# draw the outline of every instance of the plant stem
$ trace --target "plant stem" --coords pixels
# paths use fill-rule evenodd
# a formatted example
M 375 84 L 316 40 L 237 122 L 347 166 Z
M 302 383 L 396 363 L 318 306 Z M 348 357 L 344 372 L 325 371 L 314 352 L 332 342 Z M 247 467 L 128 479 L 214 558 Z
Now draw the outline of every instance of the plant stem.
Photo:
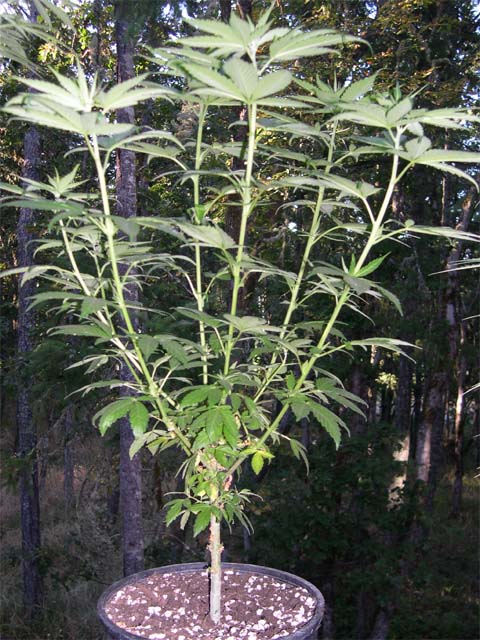
M 221 591 L 222 581 L 221 554 L 222 550 L 220 528 L 220 523 L 213 514 L 210 521 L 210 541 L 209 548 L 211 557 L 210 574 L 210 618 L 214 624 L 218 624 L 221 616 Z
M 350 287 L 346 285 L 337 301 L 327 324 L 316 346 L 317 352 L 307 361 L 303 364 L 300 375 L 293 390 L 295 392 L 300 390 L 318 359 L 322 354 L 320 353 L 324 347 L 337 320 L 345 304 L 350 296 Z M 382 204 L 365 246 L 356 264 L 356 271 L 360 270 L 377 240 L 389 205 L 398 176 L 399 155 L 395 155 L 392 164 L 390 179 Z M 288 409 L 289 405 L 285 403 L 273 421 L 256 443 L 259 448 L 265 444 L 271 434 L 275 432 Z M 241 465 L 248 456 L 246 455 L 237 458 L 227 471 L 227 475 L 232 475 Z M 398 147 L 400 143 L 400 131 L 394 139 Z
M 202 287 L 202 265 L 200 244 L 197 240 L 195 243 L 195 255 L 196 281 L 195 294 L 198 312 L 203 312 L 204 308 L 204 295 Z M 196 145 L 195 168 L 196 172 L 200 171 L 202 160 L 201 151 L 201 147 L 203 135 L 203 128 L 207 109 L 205 105 L 201 104 L 200 109 Z M 208 384 L 208 366 L 205 327 L 203 320 L 199 319 L 199 334 L 202 351 L 201 357 L 202 365 L 202 379 L 204 385 Z M 194 223 L 199 224 L 198 216 L 198 208 L 200 204 L 200 186 L 199 182 L 200 176 L 196 173 L 193 178 L 194 196 Z
M 110 260 L 117 301 L 127 332 L 130 337 L 136 356 L 139 370 L 143 375 L 149 392 L 165 424 L 171 424 L 164 407 L 158 396 L 160 392 L 159 388 L 152 376 L 146 362 L 142 351 L 139 346 L 137 333 L 134 327 L 124 296 L 122 279 L 119 272 L 117 255 L 115 245 L 115 228 L 113 224 L 106 224 L 105 229 L 108 251 Z M 107 221 L 111 223 L 111 212 L 104 167 L 101 161 L 101 156 L 97 136 L 93 135 L 91 144 L 87 138 L 87 144 L 95 163 L 98 177 L 104 214 Z M 172 424 L 172 428 L 188 455 L 192 452 L 188 439 Z M 173 402 L 168 395 L 162 394 L 169 402 Z
M 255 103 L 249 106 L 248 113 L 249 128 L 248 135 L 248 146 L 244 181 L 242 187 L 242 208 L 241 221 L 237 253 L 235 259 L 232 269 L 233 281 L 233 288 L 230 312 L 231 316 L 235 316 L 237 311 L 239 292 L 241 287 L 242 275 L 242 262 L 244 254 L 248 218 L 251 212 L 252 198 L 252 179 L 255 149 L 255 142 L 257 111 L 257 106 Z M 230 322 L 225 350 L 224 376 L 228 375 L 230 368 L 230 364 L 231 356 L 234 344 L 234 326 Z

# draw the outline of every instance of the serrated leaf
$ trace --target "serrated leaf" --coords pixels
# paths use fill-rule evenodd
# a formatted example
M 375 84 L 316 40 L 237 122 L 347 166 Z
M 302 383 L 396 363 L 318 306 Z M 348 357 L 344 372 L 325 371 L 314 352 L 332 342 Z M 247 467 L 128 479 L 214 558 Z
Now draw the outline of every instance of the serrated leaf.
M 386 115 L 386 120 L 388 125 L 392 126 L 396 124 L 400 121 L 411 111 L 413 107 L 413 103 L 411 98 L 406 97 L 388 111 Z
M 415 162 L 419 164 L 423 164 L 441 171 L 455 175 L 471 183 L 478 191 L 478 183 L 475 178 L 474 178 L 465 172 L 456 167 L 452 165 L 438 162 L 437 163 L 430 161 L 425 162 L 421 159 L 417 159 Z
M 257 86 L 252 95 L 252 101 L 257 101 L 271 95 L 277 94 L 285 90 L 290 84 L 293 78 L 292 74 L 286 70 L 281 70 L 261 77 L 260 81 Z
M 193 532 L 194 538 L 205 529 L 206 529 L 210 522 L 211 512 L 210 507 L 206 507 L 201 511 L 200 511 L 196 517 L 194 525 Z
M 223 412 L 221 407 L 213 407 L 207 411 L 204 415 L 205 419 L 205 428 L 210 444 L 216 444 L 221 437 L 223 432 L 224 418 Z
M 184 530 L 190 516 L 190 512 L 189 511 L 185 511 L 182 516 L 180 520 L 180 526 L 181 530 Z
M 204 85 L 208 87 L 211 95 L 221 96 L 234 100 L 243 101 L 244 97 L 236 85 L 231 80 L 210 68 L 207 68 L 197 64 L 189 62 L 183 65 L 184 69 L 193 77 Z
M 237 447 L 239 436 L 239 431 L 237 423 L 235 418 L 228 407 L 225 408 L 228 409 L 224 412 L 223 435 L 226 441 L 232 448 L 232 449 L 236 449 Z
M 244 98 L 246 102 L 250 102 L 251 98 L 259 83 L 259 80 L 256 69 L 253 64 L 237 58 L 230 58 L 224 65 L 224 70 L 229 77 L 239 90 Z
M 471 242 L 480 242 L 480 237 L 479 235 L 457 230 L 449 227 L 438 227 L 412 224 L 407 227 L 409 232 L 418 233 L 425 235 L 429 235 Z
M 196 19 L 188 17 L 184 21 L 201 31 L 218 36 L 228 43 L 237 41 L 237 35 L 230 25 L 219 21 L 220 20 L 202 19 Z M 243 40 L 238 39 L 238 43 Z M 182 43 L 184 40 L 182 37 Z
M 144 356 L 147 361 L 154 353 L 158 349 L 159 345 L 159 339 L 149 335 L 145 334 L 140 334 L 137 339 L 138 345 Z
M 177 224 L 183 232 L 192 238 L 200 242 L 202 246 L 212 247 L 225 250 L 233 248 L 236 246 L 234 240 L 220 228 L 210 225 L 197 225 L 181 222 Z
M 261 471 L 264 465 L 264 459 L 260 452 L 257 451 L 252 457 L 251 460 L 251 466 L 255 474 L 258 475 Z
M 310 406 L 302 397 L 298 397 L 291 400 L 290 405 L 295 416 L 298 421 L 300 421 L 304 418 L 308 416 L 310 412 Z
M 346 102 L 355 100 L 364 95 L 372 90 L 378 73 L 374 73 L 373 75 L 355 82 L 351 84 L 342 91 L 341 96 L 341 100 Z
M 173 500 L 167 505 L 166 524 L 168 526 L 179 516 L 183 508 L 183 500 Z
M 375 287 L 382 295 L 394 305 L 397 310 L 399 314 L 403 316 L 403 311 L 400 300 L 395 294 L 377 284 L 376 283 Z
M 293 455 L 298 459 L 302 459 L 307 469 L 308 474 L 309 466 L 308 459 L 306 454 L 306 450 L 302 443 L 298 441 L 293 438 L 289 438 L 289 442 Z
M 105 300 L 97 298 L 85 296 L 82 302 L 80 312 L 80 318 L 86 318 L 93 313 L 97 312 L 104 308 L 108 304 Z
M 133 400 L 132 398 L 124 398 L 113 402 L 108 405 L 95 415 L 93 419 L 95 423 L 98 419 L 98 425 L 101 435 L 105 435 L 106 431 L 119 419 L 127 415 L 131 407 Z
M 315 402 L 311 402 L 310 406 L 315 417 L 324 429 L 327 431 L 334 441 L 337 450 L 340 444 L 341 436 L 340 425 L 345 426 L 344 422 L 330 410 L 323 406 Z
M 270 56 L 271 60 L 282 61 L 294 60 L 298 58 L 320 55 L 324 53 L 330 53 L 334 51 L 331 47 L 338 44 L 343 44 L 347 42 L 360 41 L 360 39 L 345 35 L 332 30 L 317 30 L 310 32 L 305 32 L 295 29 L 290 31 L 284 36 L 273 41 L 270 47 Z
M 186 393 L 183 397 L 180 402 L 180 407 L 182 408 L 199 404 L 203 402 L 207 398 L 209 391 L 209 387 L 206 385 L 194 389 Z
M 389 254 L 384 255 L 379 257 L 373 260 L 356 272 L 355 275 L 358 277 L 363 277 L 370 274 L 376 270 L 384 261 Z
M 360 346 L 364 348 L 372 346 L 378 346 L 391 351 L 406 355 L 401 347 L 406 346 L 411 347 L 415 346 L 408 342 L 402 340 L 390 338 L 383 338 L 375 337 L 361 340 L 356 340 L 350 341 L 349 345 L 356 346 Z
M 129 456 L 132 460 L 138 452 L 144 447 L 146 442 L 150 436 L 150 433 L 144 433 L 134 439 L 129 449 Z
M 149 418 L 149 413 L 147 409 L 143 403 L 139 401 L 134 401 L 129 411 L 129 418 L 133 433 L 137 437 L 143 434 L 146 430 L 148 426 Z
M 424 137 L 418 137 L 408 141 L 405 146 L 409 159 L 414 160 L 420 157 L 427 151 L 431 148 L 431 142 L 429 138 L 422 136 Z
M 55 328 L 51 331 L 51 335 L 67 335 L 108 339 L 112 337 L 111 333 L 107 332 L 107 330 L 95 325 L 82 325 L 72 324 L 70 325 L 62 325 Z
M 186 366 L 189 364 L 189 360 L 188 355 L 186 351 L 180 342 L 171 337 L 166 336 L 162 336 L 157 339 L 168 355 L 169 355 L 180 363 L 181 365 Z

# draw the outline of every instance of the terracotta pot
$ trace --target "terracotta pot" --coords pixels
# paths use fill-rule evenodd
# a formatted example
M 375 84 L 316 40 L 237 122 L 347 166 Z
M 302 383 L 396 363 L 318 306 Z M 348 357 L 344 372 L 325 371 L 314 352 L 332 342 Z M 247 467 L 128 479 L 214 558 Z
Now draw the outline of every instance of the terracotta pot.
M 231 563 L 222 563 L 222 570 L 234 570 L 238 572 L 270 576 L 278 580 L 306 589 L 316 602 L 314 614 L 306 624 L 287 636 L 282 636 L 280 640 L 316 640 L 318 630 L 322 620 L 324 611 L 324 599 L 320 591 L 313 585 L 307 581 L 295 575 L 275 569 L 255 565 Z M 103 593 L 98 602 L 97 611 L 101 622 L 106 631 L 106 638 L 110 640 L 136 640 L 146 637 L 134 634 L 116 625 L 106 614 L 105 608 L 107 603 L 120 589 L 154 574 L 181 572 L 196 572 L 204 570 L 207 566 L 203 563 L 186 563 L 156 568 L 131 575 L 114 583 Z

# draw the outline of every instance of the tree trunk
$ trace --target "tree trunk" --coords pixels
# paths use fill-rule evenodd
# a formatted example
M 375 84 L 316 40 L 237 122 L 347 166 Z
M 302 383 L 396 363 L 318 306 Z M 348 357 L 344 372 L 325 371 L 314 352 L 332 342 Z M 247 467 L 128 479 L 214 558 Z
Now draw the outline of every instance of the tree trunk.
M 480 403 L 477 397 L 475 404 L 475 409 L 473 423 L 473 429 L 474 437 L 476 445 L 475 450 L 475 465 L 477 469 L 480 469 Z
M 322 582 L 322 590 L 325 600 L 325 608 L 321 631 L 321 636 L 322 640 L 334 640 L 335 635 L 334 614 L 333 604 L 334 600 L 334 594 L 333 579 Z
M 369 640 L 386 640 L 388 636 L 388 633 L 390 625 L 390 616 L 386 611 L 381 610 L 377 615 L 372 633 L 370 636 Z
M 407 357 L 401 354 L 399 362 L 397 391 L 395 405 L 395 427 L 399 434 L 406 434 L 410 432 L 411 420 L 412 377 L 413 370 L 412 361 Z
M 464 398 L 465 390 L 465 384 L 467 365 L 466 356 L 464 351 L 465 333 L 465 322 L 460 322 L 461 328 L 460 353 L 458 358 L 457 371 L 457 396 L 455 406 L 454 433 L 455 476 L 453 486 L 451 515 L 456 518 L 459 514 L 462 506 L 463 480 L 464 467 L 463 462 L 465 410 L 465 402 Z
M 447 260 L 448 282 L 446 296 L 445 316 L 449 327 L 448 333 L 450 357 L 457 390 L 456 395 L 454 429 L 455 476 L 452 496 L 451 515 L 456 517 L 461 510 L 463 475 L 464 417 L 465 412 L 464 403 L 465 382 L 467 365 L 465 351 L 466 328 L 465 324 L 459 316 L 459 310 L 461 306 L 461 295 L 459 287 L 459 273 L 456 266 L 461 256 L 462 243 L 457 241 L 451 250 Z M 472 187 L 463 201 L 462 206 L 462 215 L 456 229 L 460 231 L 468 231 L 477 197 L 476 189 Z
M 230 19 L 231 13 L 231 0 L 219 0 L 220 2 L 221 20 L 226 23 L 228 23 Z
M 441 446 L 444 422 L 445 393 L 447 384 L 446 373 L 437 371 L 432 377 L 426 388 L 423 418 L 418 431 L 416 446 L 416 459 L 417 479 L 427 484 L 426 499 L 427 508 L 432 508 L 441 459 Z
M 35 283 L 30 279 L 24 286 L 19 285 L 18 296 L 17 376 L 17 414 L 18 456 L 21 462 L 20 485 L 22 548 L 23 599 L 27 617 L 31 617 L 40 604 L 42 592 L 42 582 L 39 563 L 40 543 L 40 520 L 36 426 L 32 414 L 30 393 L 32 380 L 26 363 L 33 348 L 32 332 L 34 328 L 34 313 L 29 308 L 29 298 L 34 293 Z M 31 209 L 21 208 L 17 228 L 18 250 L 18 265 L 23 268 L 33 265 L 34 214 Z M 24 137 L 24 162 L 22 177 L 30 179 L 38 179 L 38 165 L 41 153 L 40 137 L 37 127 L 30 126 Z M 31 22 L 36 22 L 37 12 L 32 4 L 30 15 Z
M 128 418 L 120 419 L 120 503 L 122 519 L 123 571 L 126 576 L 144 569 L 144 542 L 142 518 L 142 497 L 141 458 L 139 453 L 131 460 L 129 450 L 134 438 Z M 127 218 L 135 215 L 137 206 L 135 154 L 129 150 L 117 150 L 117 172 L 116 177 L 117 215 Z M 128 8 L 125 3 L 116 2 L 115 22 L 117 53 L 117 81 L 122 82 L 134 77 L 133 53 L 134 45 L 130 32 L 131 28 L 126 12 Z M 117 110 L 117 120 L 122 123 L 134 123 L 134 107 L 126 107 Z M 136 302 L 138 298 L 138 288 L 130 287 L 124 291 L 126 302 Z M 131 381 L 131 375 L 126 365 L 121 367 L 120 376 L 124 381 Z
M 74 414 L 72 405 L 70 405 L 65 409 L 63 418 L 64 426 L 64 494 L 65 508 L 67 512 L 71 511 L 75 503 L 74 484 L 74 462 L 72 445 L 73 423 Z
M 356 363 L 353 367 L 349 387 L 350 391 L 363 400 L 368 403 L 369 397 L 369 382 L 361 364 Z M 368 425 L 366 417 L 363 416 L 356 413 L 352 413 L 348 425 L 352 435 L 362 435 L 366 434 Z

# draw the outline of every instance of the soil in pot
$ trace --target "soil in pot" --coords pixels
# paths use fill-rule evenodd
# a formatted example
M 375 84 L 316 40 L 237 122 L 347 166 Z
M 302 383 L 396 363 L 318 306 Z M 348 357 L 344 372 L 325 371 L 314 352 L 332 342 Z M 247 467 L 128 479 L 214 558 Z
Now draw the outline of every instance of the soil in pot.
M 208 614 L 209 584 L 207 571 L 150 573 L 131 583 L 127 583 L 109 596 L 104 603 L 104 613 L 116 626 L 137 637 L 154 640 L 271 640 L 289 636 L 306 624 L 314 615 L 317 603 L 311 593 L 305 588 L 279 579 L 270 575 L 223 569 L 223 615 L 219 625 L 213 625 Z

